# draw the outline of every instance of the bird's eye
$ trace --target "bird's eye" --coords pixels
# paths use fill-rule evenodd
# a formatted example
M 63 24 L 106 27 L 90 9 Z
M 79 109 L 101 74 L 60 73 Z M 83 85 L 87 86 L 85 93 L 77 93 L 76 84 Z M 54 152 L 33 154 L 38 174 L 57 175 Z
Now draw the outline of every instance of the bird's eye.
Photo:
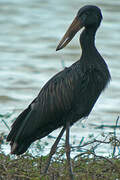
M 83 13 L 82 18 L 84 21 L 90 13 L 87 11 Z
M 86 19 L 88 15 L 85 13 L 83 15 L 82 13 L 81 19 L 83 23 Z

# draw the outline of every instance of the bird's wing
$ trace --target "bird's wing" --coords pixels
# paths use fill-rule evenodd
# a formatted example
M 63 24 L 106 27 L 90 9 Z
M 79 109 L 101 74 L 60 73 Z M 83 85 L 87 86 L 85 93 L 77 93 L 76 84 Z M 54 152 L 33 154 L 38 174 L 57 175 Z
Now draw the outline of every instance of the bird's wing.
M 44 137 L 50 133 L 54 130 L 65 124 L 65 117 L 68 117 L 71 111 L 74 106 L 76 101 L 76 97 L 80 98 L 87 87 L 87 85 L 89 82 L 89 75 L 85 74 L 83 75 L 77 71 L 66 68 L 66 69 L 62 71 L 56 75 L 46 83 L 46 84 L 41 90 L 39 94 L 28 107 L 28 108 L 23 111 L 18 117 L 15 121 L 12 126 L 12 128 L 8 136 L 7 137 L 7 141 L 11 141 L 11 152 L 15 154 L 21 154 L 25 152 L 32 142 L 36 140 Z
M 13 123 L 11 131 L 8 136 L 7 139 L 8 141 L 12 140 L 13 141 L 18 139 L 21 138 L 31 137 L 39 131 L 37 137 L 38 135 L 38 138 L 46 136 L 48 134 L 55 129 L 61 126 L 60 124 L 61 119 L 71 110 L 73 101 L 74 101 L 74 89 L 78 78 L 73 71 L 66 68 L 66 69 L 62 71 L 56 75 L 50 80 L 46 83 L 46 84 L 41 90 L 39 94 L 35 100 L 30 104 L 28 108 L 23 111 L 18 117 L 14 123 Z M 44 129 L 46 129 L 46 132 L 44 132 Z M 41 137 L 40 135 L 41 132 Z
M 39 117 L 38 121 L 39 126 L 49 125 L 56 124 L 57 121 L 60 121 L 64 115 L 70 112 L 72 105 L 74 97 L 74 76 L 72 76 L 72 71 L 65 70 L 61 72 L 60 72 L 49 81 L 47 83 L 42 89 L 39 94 L 35 101 L 30 105 L 31 110 L 35 112 Z M 37 126 L 38 128 L 38 125 Z
M 23 111 L 18 117 L 14 123 L 13 123 L 11 131 L 8 136 L 7 139 L 9 141 L 16 141 L 19 139 L 29 138 L 33 138 L 31 141 L 32 141 L 36 140 L 34 138 L 41 138 L 47 135 L 54 130 L 63 125 L 63 118 L 68 116 L 68 115 L 71 111 L 75 103 L 75 99 L 73 98 L 77 97 L 76 93 L 78 94 L 78 98 L 79 98 L 87 87 L 87 85 L 89 81 L 89 75 L 85 74 L 83 75 L 79 73 L 74 70 L 68 68 L 64 68 L 66 69 L 60 72 L 47 82 L 38 95 L 28 107 L 28 108 Z

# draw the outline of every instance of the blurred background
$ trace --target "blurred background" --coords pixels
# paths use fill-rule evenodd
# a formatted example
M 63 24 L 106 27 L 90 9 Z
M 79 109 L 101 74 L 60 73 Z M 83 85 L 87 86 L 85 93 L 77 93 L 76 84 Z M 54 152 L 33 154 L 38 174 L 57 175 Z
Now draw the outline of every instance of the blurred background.
M 113 130 L 109 127 L 102 129 L 100 128 L 96 129 L 95 127 L 103 125 L 115 125 L 118 115 L 120 115 L 120 19 L 120 1 L 108 0 L 110 1 L 96 0 L 62 0 L 58 1 L 54 0 L 20 0 L 22 1 L 14 0 L 0 0 L 0 114 L 12 113 L 12 115 L 8 118 L 6 123 L 11 126 L 12 121 L 22 110 L 26 108 L 29 104 L 37 95 L 44 84 L 56 73 L 63 69 L 63 66 L 69 66 L 80 58 L 81 50 L 78 39 L 81 33 L 78 33 L 68 46 L 62 50 L 58 52 L 55 51 L 57 45 L 79 9 L 83 6 L 89 4 L 97 5 L 101 8 L 103 16 L 103 20 L 99 29 L 96 35 L 96 46 L 108 65 L 111 73 L 112 79 L 111 83 L 105 91 L 100 97 L 95 106 L 92 112 L 86 120 L 77 122 L 71 129 L 71 142 L 75 137 L 79 142 L 82 137 L 86 137 L 92 133 L 96 136 L 103 132 L 109 132 Z M 9 131 L 2 121 L 0 121 L 0 132 L 5 132 L 7 135 Z M 60 130 L 57 130 L 51 134 L 55 137 Z M 120 135 L 120 129 L 117 134 Z

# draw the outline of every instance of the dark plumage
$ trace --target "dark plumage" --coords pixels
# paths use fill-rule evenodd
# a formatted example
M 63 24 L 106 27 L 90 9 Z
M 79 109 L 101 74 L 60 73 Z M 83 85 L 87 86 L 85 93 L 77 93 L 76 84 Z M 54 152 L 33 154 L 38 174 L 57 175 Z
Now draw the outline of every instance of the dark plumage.
M 80 59 L 69 67 L 64 69 L 49 80 L 41 90 L 38 96 L 33 101 L 17 118 L 13 124 L 10 132 L 7 138 L 7 141 L 10 141 L 11 149 L 11 153 L 19 155 L 23 153 L 27 150 L 31 143 L 46 136 L 53 131 L 59 127 L 66 126 L 66 122 L 70 121 L 70 125 L 73 125 L 76 121 L 89 115 L 97 99 L 108 83 L 110 79 L 110 74 L 107 66 L 104 60 L 97 50 L 95 46 L 95 35 L 96 31 L 100 24 L 102 19 L 102 15 L 100 9 L 95 6 L 85 6 L 80 9 L 72 24 L 66 33 L 58 46 L 56 50 L 62 49 L 64 47 L 69 43 L 76 33 L 78 31 L 83 27 L 85 27 L 80 37 L 80 42 L 82 49 L 82 54 Z

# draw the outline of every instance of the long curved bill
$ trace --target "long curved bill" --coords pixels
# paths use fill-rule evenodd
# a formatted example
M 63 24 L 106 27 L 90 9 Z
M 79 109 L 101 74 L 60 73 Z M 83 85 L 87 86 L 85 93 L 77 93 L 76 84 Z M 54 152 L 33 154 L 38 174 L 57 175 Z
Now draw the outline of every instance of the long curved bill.
M 80 21 L 77 16 L 76 16 L 72 23 L 63 37 L 56 49 L 56 51 L 57 51 L 63 48 L 72 40 L 75 35 L 83 26 L 81 22 Z

